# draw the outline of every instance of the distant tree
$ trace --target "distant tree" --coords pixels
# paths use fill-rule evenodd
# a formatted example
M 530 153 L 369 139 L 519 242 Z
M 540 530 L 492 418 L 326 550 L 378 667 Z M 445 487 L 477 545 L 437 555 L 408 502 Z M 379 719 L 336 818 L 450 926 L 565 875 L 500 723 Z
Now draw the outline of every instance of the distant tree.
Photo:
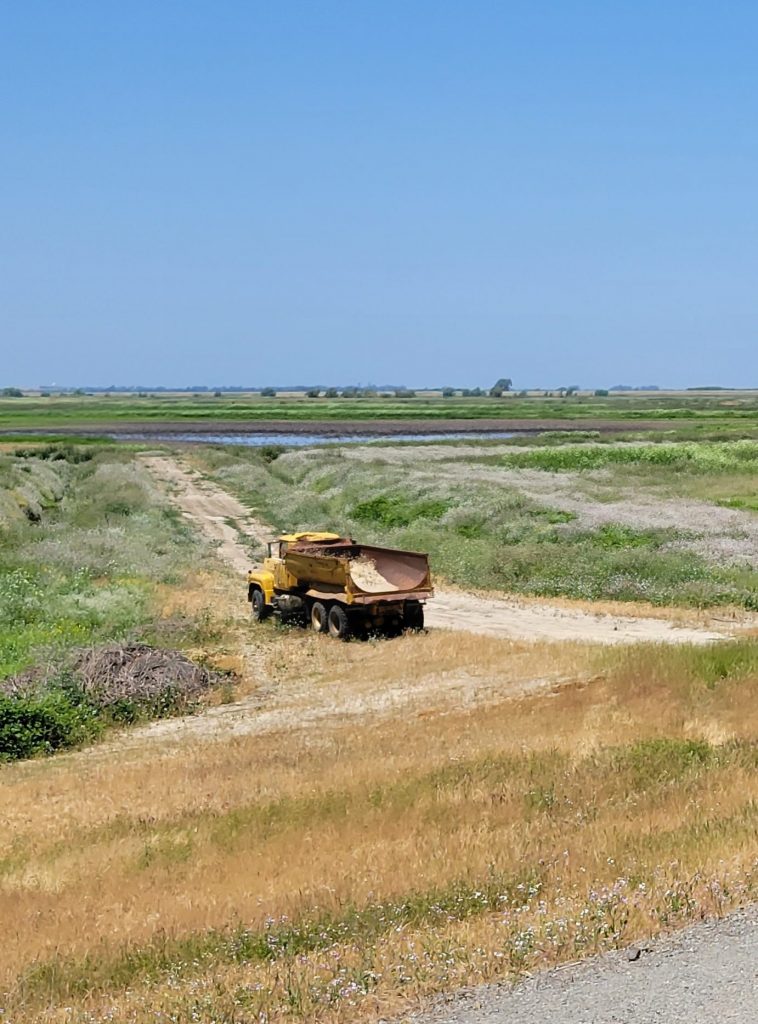
M 564 389 L 567 397 L 570 397 L 579 393 L 580 388 L 579 385 L 571 385 Z
M 450 387 L 443 387 L 441 393 L 443 398 L 449 398 L 454 397 L 456 393 L 454 388 Z
M 216 390 L 215 392 L 214 390 L 214 397 L 218 398 L 222 397 L 222 393 L 220 390 Z
M 411 389 L 405 388 L 400 388 L 395 390 L 394 395 L 395 398 L 403 399 L 416 398 L 416 391 Z
M 309 398 L 319 398 L 321 394 L 320 389 L 316 388 L 311 388 L 306 391 L 306 396 Z
M 83 396 L 85 395 L 85 391 L 81 388 L 75 388 L 71 393 L 72 395 L 77 396 Z
M 344 398 L 353 398 L 360 397 L 359 389 L 355 387 L 351 386 L 342 389 L 341 396 Z
M 494 391 L 499 390 L 500 394 L 510 391 L 512 387 L 512 380 L 509 378 L 500 378 L 490 391 L 490 395 Z
M 265 387 L 261 389 L 260 395 L 264 397 L 276 397 L 277 393 L 276 389 L 272 387 Z
M 0 392 L 0 396 L 8 398 L 22 398 L 23 394 L 22 390 L 16 387 L 4 387 Z
M 470 390 L 470 397 L 483 397 L 483 392 L 480 387 L 476 387 Z
M 334 398 L 338 397 L 339 392 L 335 387 L 326 388 L 325 395 L 326 398 Z
M 523 390 L 518 393 L 518 397 L 523 399 L 528 397 L 528 392 L 525 390 Z
M 609 396 L 609 389 L 595 389 L 594 394 L 597 397 L 605 397 Z

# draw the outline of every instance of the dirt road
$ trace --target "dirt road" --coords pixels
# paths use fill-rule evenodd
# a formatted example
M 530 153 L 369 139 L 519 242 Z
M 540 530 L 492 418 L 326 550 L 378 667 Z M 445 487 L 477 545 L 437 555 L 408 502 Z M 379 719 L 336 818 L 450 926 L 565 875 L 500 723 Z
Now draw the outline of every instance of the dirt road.
M 647 642 L 706 643 L 726 638 L 726 634 L 695 628 L 678 626 L 663 618 L 610 615 L 570 609 L 546 602 L 536 603 L 503 598 L 483 597 L 450 590 L 438 590 L 435 599 L 427 606 L 426 621 L 430 628 L 446 628 L 490 636 L 524 640 L 582 641 L 607 644 Z M 213 541 L 218 543 L 220 556 L 236 571 L 243 573 L 260 559 L 263 543 L 272 537 L 272 530 L 253 518 L 239 501 L 172 457 L 164 455 L 143 455 L 142 462 L 167 489 L 172 499 L 185 515 Z
M 513 989 L 493 987 L 472 990 L 430 1011 L 404 1018 L 404 1024 L 509 1024 L 530 1024 L 535 1021 L 558 1021 L 562 1024 L 710 1024 L 753 1024 L 758 1018 L 758 973 L 755 954 L 758 947 L 758 904 L 718 921 L 703 923 L 648 944 L 635 961 L 623 950 L 538 975 Z

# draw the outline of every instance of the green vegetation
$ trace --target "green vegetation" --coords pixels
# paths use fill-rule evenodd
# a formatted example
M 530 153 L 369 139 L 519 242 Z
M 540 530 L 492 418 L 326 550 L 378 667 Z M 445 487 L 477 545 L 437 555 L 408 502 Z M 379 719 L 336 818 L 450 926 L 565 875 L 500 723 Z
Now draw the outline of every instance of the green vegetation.
M 613 465 L 665 466 L 673 470 L 686 470 L 698 472 L 739 472 L 758 473 L 758 442 L 749 440 L 735 442 L 619 445 L 615 446 L 606 445 L 589 447 L 569 446 L 523 452 L 514 452 L 495 458 L 502 465 L 517 468 L 530 468 L 552 471 L 569 471 L 597 469 Z
M 422 500 L 414 502 L 403 496 L 387 496 L 383 495 L 355 505 L 350 514 L 355 521 L 374 524 L 388 528 L 407 526 L 419 519 L 438 520 L 449 509 L 449 504 L 441 500 Z
M 648 504 L 690 495 L 704 498 L 751 485 L 758 468 L 758 441 L 715 443 L 551 446 L 494 454 L 483 444 L 478 458 L 449 446 L 449 458 L 436 457 L 431 469 L 421 448 L 397 463 L 378 449 L 323 448 L 317 451 L 288 451 L 269 464 L 255 450 L 196 449 L 195 457 L 221 484 L 239 496 L 278 529 L 335 529 L 371 542 L 429 551 L 435 573 L 464 585 L 528 594 L 704 607 L 729 604 L 758 609 L 758 576 L 747 558 L 724 559 L 717 543 L 710 556 L 710 522 L 691 526 L 684 510 L 679 525 L 657 525 Z M 586 503 L 586 509 L 561 508 L 561 489 L 548 501 L 529 473 L 555 471 L 576 482 L 575 497 Z M 642 496 L 641 523 L 615 521 L 603 511 L 609 498 L 620 502 L 622 495 Z M 722 541 L 729 544 L 737 527 L 729 521 Z
M 733 426 L 737 420 L 745 429 L 758 427 L 758 396 L 751 392 L 721 392 L 717 395 L 690 393 L 607 394 L 579 395 L 562 388 L 558 397 L 535 397 L 496 388 L 496 397 L 490 397 L 478 389 L 465 389 L 461 394 L 427 395 L 402 388 L 390 395 L 345 390 L 340 394 L 329 388 L 318 397 L 281 395 L 270 387 L 257 394 L 190 395 L 83 395 L 0 398 L 0 429 L 21 431 L 40 427 L 52 432 L 59 426 L 91 428 L 109 424 L 137 424 L 156 429 L 160 422 L 279 420 L 283 421 L 376 420 L 510 419 L 530 421 L 548 420 L 671 421 L 703 422 L 712 428 Z
M 105 711 L 79 690 L 65 670 L 70 649 L 151 634 L 157 613 L 158 584 L 176 582 L 201 561 L 203 548 L 185 522 L 161 499 L 147 473 L 134 463 L 129 453 L 111 448 L 48 445 L 0 456 L 0 680 L 34 666 L 44 667 L 52 679 L 48 687 L 17 693 L 0 692 L 0 758 L 24 756 L 78 743 L 99 733 L 106 724 L 136 716 L 136 710 L 111 706 Z M 153 716 L 171 709 L 145 704 L 144 712 Z
M 75 695 L 67 693 L 60 689 L 29 697 L 17 697 L 0 694 L 0 761 L 13 760 L 32 757 L 90 741 L 102 732 L 102 725 L 94 711 L 86 702 L 77 699 Z

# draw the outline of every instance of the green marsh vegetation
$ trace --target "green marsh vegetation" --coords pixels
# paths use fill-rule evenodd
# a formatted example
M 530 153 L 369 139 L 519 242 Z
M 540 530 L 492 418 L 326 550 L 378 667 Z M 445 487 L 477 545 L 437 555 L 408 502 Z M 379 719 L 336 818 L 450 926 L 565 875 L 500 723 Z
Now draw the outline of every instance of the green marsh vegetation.
M 758 524 L 752 512 L 758 476 L 758 441 L 634 443 L 536 446 L 523 450 L 488 445 L 436 446 L 430 459 L 424 446 L 362 448 L 336 447 L 287 452 L 267 463 L 253 449 L 196 449 L 192 457 L 224 487 L 239 495 L 255 512 L 278 529 L 336 529 L 367 541 L 429 551 L 436 574 L 463 585 L 535 595 L 701 607 L 730 605 L 758 609 Z

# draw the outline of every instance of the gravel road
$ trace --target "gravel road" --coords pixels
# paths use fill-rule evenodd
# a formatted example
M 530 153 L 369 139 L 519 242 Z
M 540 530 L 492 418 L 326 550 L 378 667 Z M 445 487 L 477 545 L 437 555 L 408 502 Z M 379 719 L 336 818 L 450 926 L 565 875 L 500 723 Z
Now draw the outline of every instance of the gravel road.
M 425 1012 L 403 1018 L 409 1024 L 535 1024 L 540 1021 L 561 1024 L 754 1024 L 758 1021 L 758 904 L 720 920 L 702 923 L 645 945 L 636 961 L 630 961 L 628 951 L 615 952 L 586 960 L 579 965 L 545 972 L 513 988 L 492 986 L 471 990 Z

